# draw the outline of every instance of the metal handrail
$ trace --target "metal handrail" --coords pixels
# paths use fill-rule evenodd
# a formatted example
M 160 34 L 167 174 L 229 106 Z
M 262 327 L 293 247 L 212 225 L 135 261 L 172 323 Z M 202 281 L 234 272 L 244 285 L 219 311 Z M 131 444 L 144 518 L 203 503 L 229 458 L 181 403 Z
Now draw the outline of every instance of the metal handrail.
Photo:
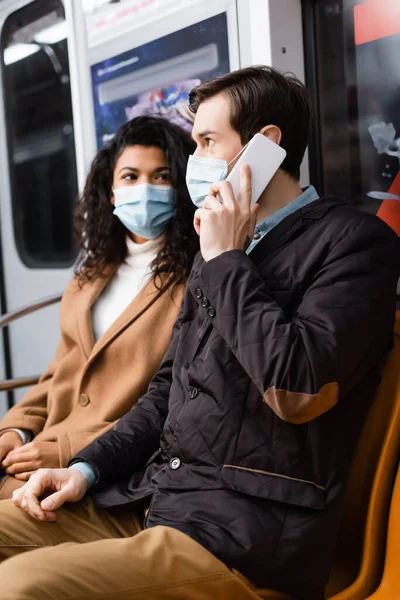
M 31 304 L 22 307 L 16 310 L 5 314 L 0 317 L 0 328 L 4 327 L 24 316 L 28 315 L 43 308 L 60 302 L 62 298 L 62 294 L 59 293 L 46 297 Z M 36 384 L 39 380 L 41 376 L 29 376 L 27 377 L 22 377 L 4 380 L 0 380 L 0 391 L 8 391 L 19 388 L 26 387 Z
M 37 384 L 41 376 L 32 376 L 30 377 L 26 377 L 11 379 L 4 380 L 0 381 L 0 391 L 8 391 L 24 387 L 26 387 Z
M 59 293 L 54 295 L 46 297 L 40 300 L 16 310 L 5 314 L 0 317 L 0 328 L 4 327 L 18 319 L 22 317 L 32 313 L 42 308 L 49 306 L 58 302 L 62 300 L 62 294 Z

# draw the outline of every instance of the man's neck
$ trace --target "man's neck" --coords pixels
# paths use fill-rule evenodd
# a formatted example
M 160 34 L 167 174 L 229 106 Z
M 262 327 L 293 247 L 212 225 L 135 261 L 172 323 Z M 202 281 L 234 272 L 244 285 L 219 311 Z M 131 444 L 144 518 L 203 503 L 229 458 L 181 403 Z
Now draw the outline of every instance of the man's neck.
M 281 169 L 279 169 L 266 188 L 258 201 L 259 207 L 257 215 L 257 223 L 261 222 L 266 218 L 276 212 L 281 208 L 296 199 L 302 192 L 299 182 L 291 177 L 291 176 Z

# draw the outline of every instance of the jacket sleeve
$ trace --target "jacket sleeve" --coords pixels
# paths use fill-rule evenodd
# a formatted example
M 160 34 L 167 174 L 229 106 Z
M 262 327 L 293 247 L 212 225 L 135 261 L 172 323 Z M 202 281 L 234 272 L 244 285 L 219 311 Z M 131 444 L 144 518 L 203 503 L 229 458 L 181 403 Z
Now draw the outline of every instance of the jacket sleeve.
M 341 237 L 326 256 L 309 284 L 295 313 L 288 320 L 282 309 L 269 292 L 268 282 L 263 279 L 249 257 L 240 250 L 227 252 L 203 265 L 197 278 L 189 282 L 190 290 L 196 298 L 195 290 L 199 287 L 208 299 L 212 309 L 200 308 L 209 319 L 228 345 L 259 391 L 262 398 L 280 418 L 295 424 L 311 421 L 330 409 L 354 387 L 372 368 L 376 368 L 391 347 L 395 312 L 396 286 L 400 271 L 400 241 L 378 220 L 373 226 L 370 220 L 366 228 L 363 221 Z
M 169 347 L 158 372 L 153 379 L 146 394 L 121 418 L 113 429 L 103 434 L 81 451 L 70 461 L 69 466 L 80 461 L 85 461 L 93 467 L 99 480 L 111 481 L 125 478 L 134 472 L 142 468 L 153 453 L 158 450 L 160 443 L 160 438 L 168 412 L 169 393 L 172 381 L 173 364 L 179 340 L 179 335 L 181 320 L 181 313 L 174 326 Z
M 0 423 L 0 431 L 9 428 L 17 428 L 31 431 L 34 436 L 38 435 L 44 428 L 48 415 L 48 407 L 47 403 L 48 395 L 48 391 L 55 373 L 60 362 L 67 351 L 64 341 L 61 339 L 57 348 L 55 357 L 49 366 L 47 371 L 40 379 L 38 383 L 29 390 L 22 400 L 8 411 Z

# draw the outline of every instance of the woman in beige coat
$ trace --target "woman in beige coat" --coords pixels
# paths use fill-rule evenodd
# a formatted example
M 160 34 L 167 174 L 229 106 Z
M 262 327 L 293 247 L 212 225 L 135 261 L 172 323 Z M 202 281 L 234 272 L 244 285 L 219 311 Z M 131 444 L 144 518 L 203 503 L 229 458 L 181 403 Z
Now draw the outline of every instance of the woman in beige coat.
M 75 276 L 65 291 L 60 308 L 61 339 L 55 356 L 46 373 L 18 404 L 11 409 L 0 423 L 0 499 L 7 498 L 39 468 L 65 467 L 73 455 L 112 426 L 143 394 L 160 364 L 168 345 L 173 325 L 178 315 L 185 282 L 198 247 L 198 241 L 192 225 L 194 209 L 185 185 L 186 162 L 194 147 L 189 135 L 178 127 L 164 120 L 150 117 L 138 117 L 124 125 L 95 158 L 77 209 L 78 235 L 82 252 Z

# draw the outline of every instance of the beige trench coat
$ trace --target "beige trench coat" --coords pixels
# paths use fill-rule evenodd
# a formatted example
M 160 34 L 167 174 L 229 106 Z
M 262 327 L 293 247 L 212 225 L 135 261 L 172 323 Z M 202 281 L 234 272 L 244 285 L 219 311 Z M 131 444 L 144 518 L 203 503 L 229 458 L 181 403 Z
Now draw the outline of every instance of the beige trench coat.
M 64 294 L 60 309 L 61 338 L 54 359 L 38 384 L 33 387 L 18 404 L 9 411 L 0 423 L 0 430 L 11 427 L 27 429 L 32 431 L 37 441 L 52 441 L 58 443 L 60 467 L 65 467 L 72 456 L 108 429 L 136 403 L 145 392 L 152 378 L 157 371 L 168 346 L 172 328 L 177 318 L 183 296 L 184 286 L 174 290 L 168 289 L 142 314 L 143 309 L 157 296 L 158 291 L 152 282 L 148 283 L 97 342 L 93 338 L 91 307 L 114 273 L 110 271 L 107 275 L 79 287 L 75 278 L 70 282 Z M 13 490 L 21 486 L 21 482 L 12 477 L 7 477 L 0 483 L 0 499 L 9 498 Z

